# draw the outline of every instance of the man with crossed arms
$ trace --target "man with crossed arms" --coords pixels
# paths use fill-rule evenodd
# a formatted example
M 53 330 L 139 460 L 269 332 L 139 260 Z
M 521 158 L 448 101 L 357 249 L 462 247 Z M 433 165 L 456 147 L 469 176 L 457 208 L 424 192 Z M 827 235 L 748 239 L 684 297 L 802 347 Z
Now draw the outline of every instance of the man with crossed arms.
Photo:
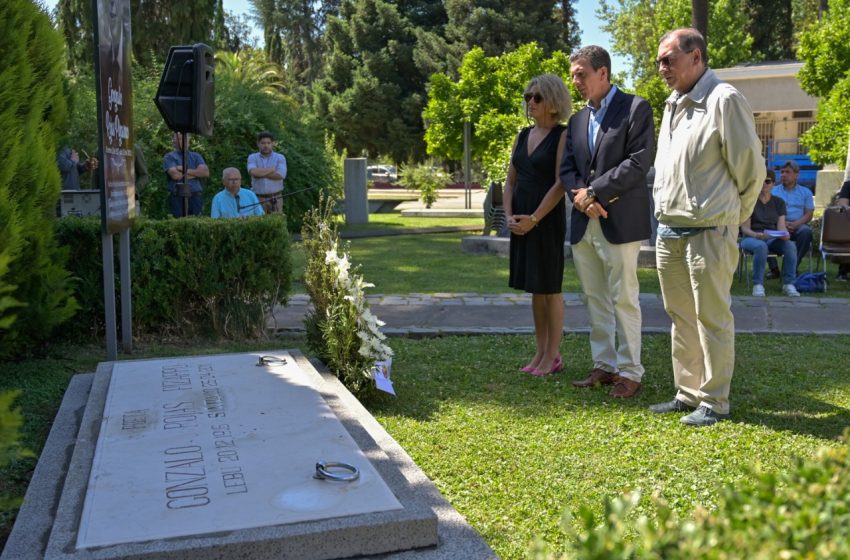
M 644 371 L 641 361 L 641 316 L 637 267 L 641 241 L 651 236 L 649 200 L 646 178 L 654 153 L 654 129 L 651 106 L 640 97 L 624 93 L 610 83 L 611 62 L 609 53 L 599 46 L 586 46 L 571 56 L 571 79 L 588 106 L 571 117 L 567 131 L 567 140 L 560 169 L 561 184 L 573 203 L 570 241 L 577 273 L 582 285 L 591 323 L 590 342 L 593 366 L 586 379 L 572 382 L 577 387 L 586 388 L 600 384 L 613 385 L 611 397 L 630 398 L 639 392 Z
M 251 179 L 252 189 L 262 204 L 265 213 L 282 213 L 282 197 L 284 186 L 284 180 L 287 174 L 287 163 L 284 155 L 273 151 L 274 141 L 272 134 L 266 130 L 257 134 L 257 145 L 259 151 L 250 155 L 247 160 L 247 169 Z

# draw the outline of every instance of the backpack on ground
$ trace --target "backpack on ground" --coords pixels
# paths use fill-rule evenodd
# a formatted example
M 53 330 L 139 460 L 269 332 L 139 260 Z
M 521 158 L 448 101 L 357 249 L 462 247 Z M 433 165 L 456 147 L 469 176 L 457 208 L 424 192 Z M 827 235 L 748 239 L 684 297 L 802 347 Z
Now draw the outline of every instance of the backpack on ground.
M 822 292 L 826 292 L 827 288 L 827 277 L 826 272 L 807 272 L 799 275 L 794 284 L 798 292 L 803 293 Z

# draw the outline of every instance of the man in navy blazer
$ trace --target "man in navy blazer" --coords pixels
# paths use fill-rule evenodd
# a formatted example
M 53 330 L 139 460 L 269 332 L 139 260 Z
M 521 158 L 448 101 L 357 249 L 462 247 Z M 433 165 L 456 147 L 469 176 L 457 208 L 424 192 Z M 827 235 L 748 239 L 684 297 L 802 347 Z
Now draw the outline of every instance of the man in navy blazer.
M 618 398 L 631 398 L 638 392 L 644 370 L 641 361 L 641 318 L 637 265 L 641 242 L 651 236 L 649 195 L 645 179 L 654 158 L 654 128 L 651 108 L 647 101 L 637 96 L 624 93 L 610 83 L 611 67 L 610 55 L 600 46 L 585 46 L 570 57 L 572 82 L 588 105 L 570 118 L 560 173 L 561 184 L 573 203 L 570 240 L 574 262 L 584 293 L 591 323 L 590 341 L 593 366 L 586 379 L 572 382 L 576 387 L 590 387 L 600 384 L 614 384 L 611 396 Z

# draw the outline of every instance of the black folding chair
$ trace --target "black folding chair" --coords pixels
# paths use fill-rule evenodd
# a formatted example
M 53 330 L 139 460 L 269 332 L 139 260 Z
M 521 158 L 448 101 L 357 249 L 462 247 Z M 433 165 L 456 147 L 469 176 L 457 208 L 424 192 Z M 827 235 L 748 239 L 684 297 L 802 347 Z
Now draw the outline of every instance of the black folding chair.
M 820 251 L 822 256 L 824 271 L 826 270 L 826 260 L 839 263 L 850 263 L 850 209 L 840 206 L 833 206 L 825 209 L 822 219 Z

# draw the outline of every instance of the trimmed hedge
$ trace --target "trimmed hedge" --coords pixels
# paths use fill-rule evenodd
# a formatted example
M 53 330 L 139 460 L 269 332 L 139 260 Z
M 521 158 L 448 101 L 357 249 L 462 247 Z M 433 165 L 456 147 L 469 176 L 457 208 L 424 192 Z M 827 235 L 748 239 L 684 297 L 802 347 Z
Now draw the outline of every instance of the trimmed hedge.
M 194 218 L 159 220 L 138 220 L 131 232 L 131 273 L 134 335 L 156 337 L 210 335 L 232 338 L 261 335 L 264 331 L 266 314 L 273 305 L 284 302 L 290 292 L 292 271 L 290 245 L 285 216 L 271 215 L 259 218 L 227 219 Z M 82 308 L 64 331 L 72 338 L 101 336 L 104 331 L 101 235 L 99 219 L 69 217 L 57 221 L 57 239 L 70 253 L 69 268 L 76 281 L 75 295 Z M 116 293 L 120 293 L 117 237 L 115 243 Z

